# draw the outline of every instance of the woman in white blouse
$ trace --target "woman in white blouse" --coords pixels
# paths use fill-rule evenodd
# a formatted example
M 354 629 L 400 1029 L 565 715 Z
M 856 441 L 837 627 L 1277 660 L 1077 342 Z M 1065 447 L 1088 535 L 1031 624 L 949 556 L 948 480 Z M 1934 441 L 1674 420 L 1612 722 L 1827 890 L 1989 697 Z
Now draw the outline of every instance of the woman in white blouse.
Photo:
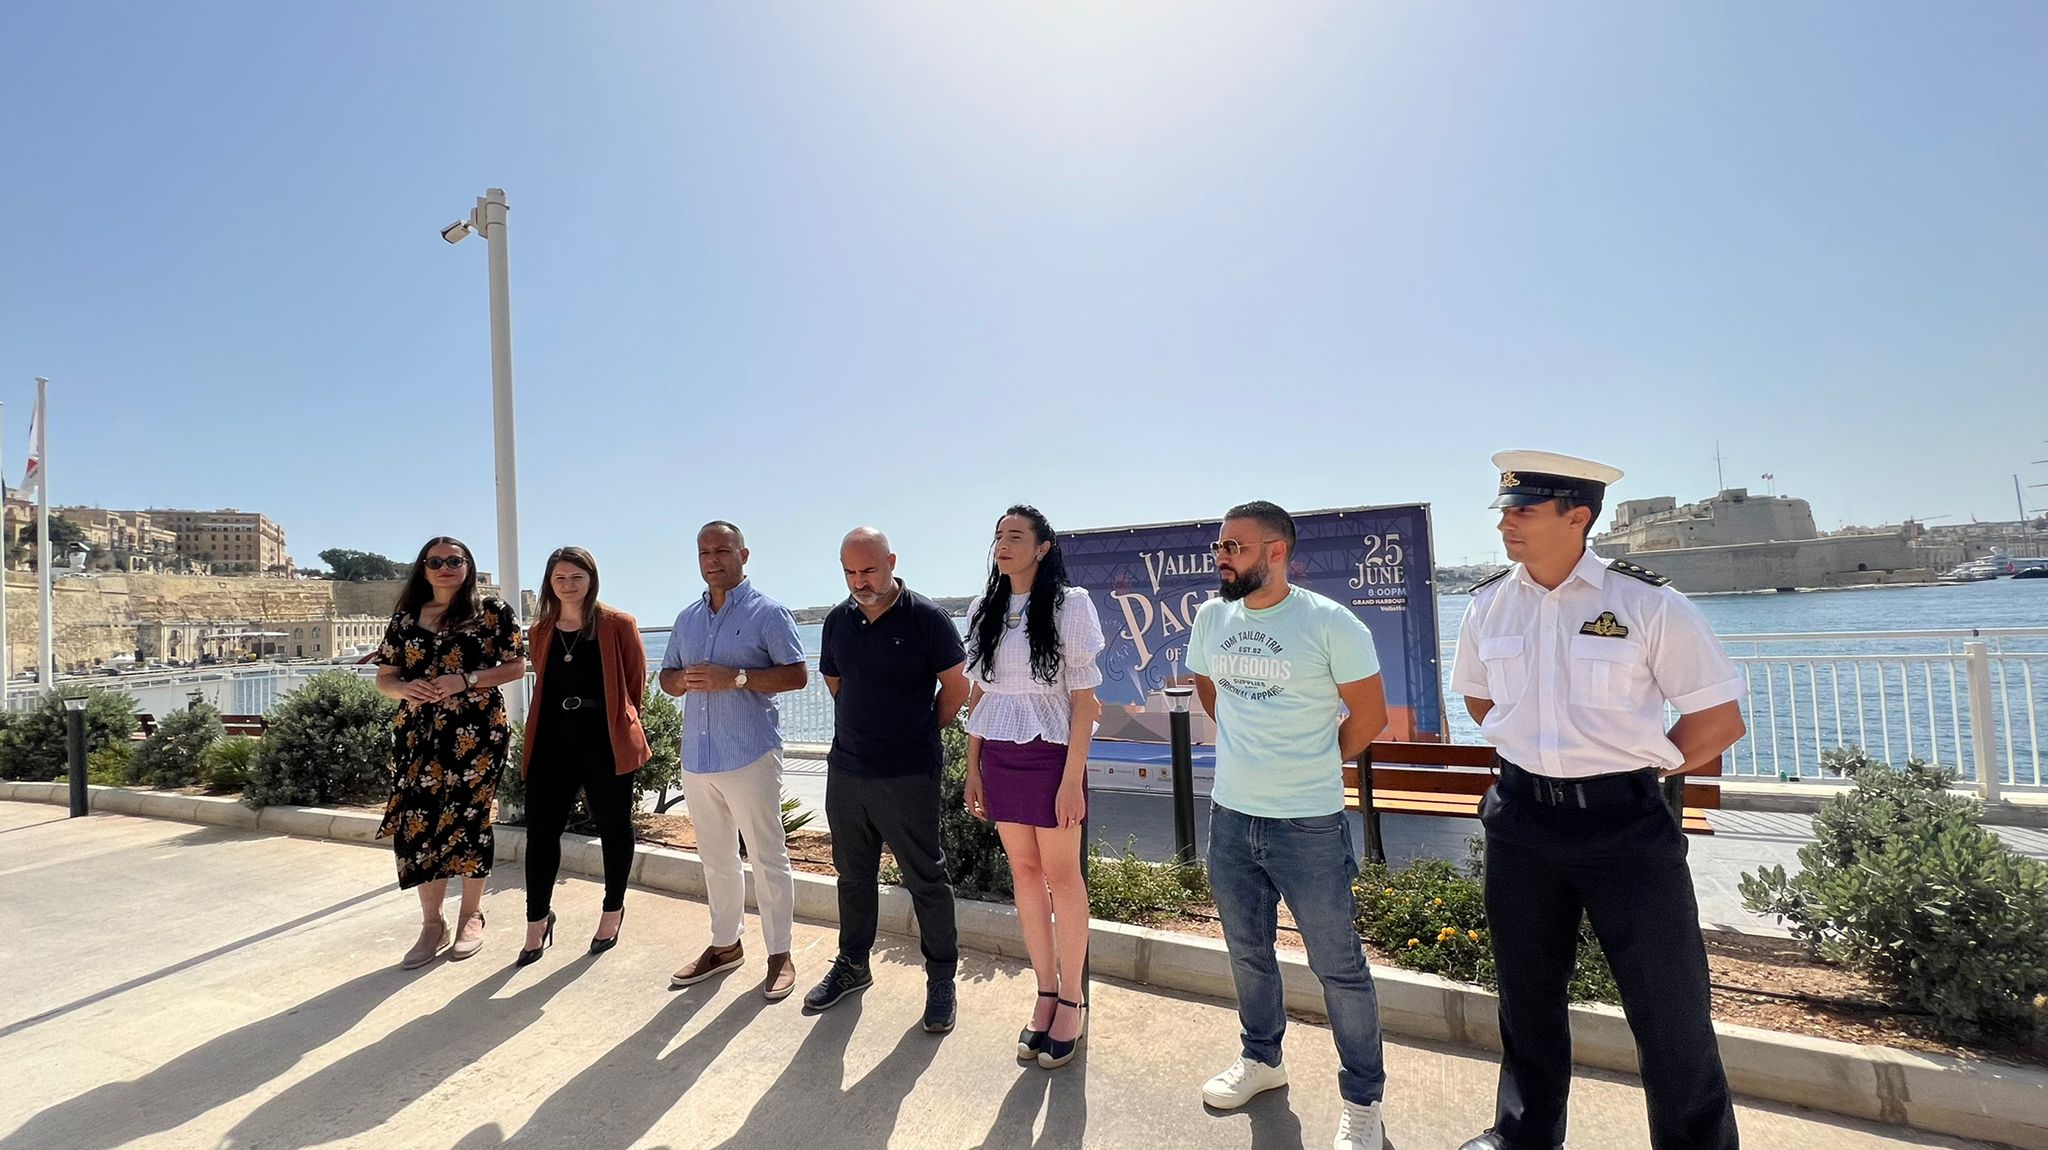
M 1020 504 L 1008 509 L 996 526 L 987 588 L 970 608 L 967 670 L 972 689 L 969 700 L 966 802 L 972 814 L 996 822 L 1010 862 L 1021 926 L 1040 992 L 1030 1023 L 1018 1037 L 1017 1057 L 1052 1069 L 1070 1062 L 1085 1032 L 1081 992 L 1089 929 L 1089 904 L 1081 862 L 1081 824 L 1086 813 L 1085 774 L 1089 746 L 1100 706 L 1093 690 L 1103 679 L 1095 661 L 1105 642 L 1097 613 L 1085 591 L 1065 585 L 1065 567 L 1057 536 L 1038 509 Z

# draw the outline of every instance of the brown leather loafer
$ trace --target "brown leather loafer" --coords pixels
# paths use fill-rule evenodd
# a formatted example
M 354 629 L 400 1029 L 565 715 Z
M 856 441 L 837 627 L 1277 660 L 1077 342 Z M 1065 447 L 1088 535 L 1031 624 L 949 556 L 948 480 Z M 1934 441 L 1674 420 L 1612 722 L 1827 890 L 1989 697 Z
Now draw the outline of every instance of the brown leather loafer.
M 796 970 L 790 953 L 784 952 L 768 956 L 767 972 L 762 988 L 763 996 L 770 1001 L 779 1001 L 787 997 L 793 992 Z
M 671 989 L 681 988 L 698 983 L 741 965 L 744 957 L 742 945 L 736 942 L 729 947 L 707 946 L 699 957 L 673 974 L 671 980 Z

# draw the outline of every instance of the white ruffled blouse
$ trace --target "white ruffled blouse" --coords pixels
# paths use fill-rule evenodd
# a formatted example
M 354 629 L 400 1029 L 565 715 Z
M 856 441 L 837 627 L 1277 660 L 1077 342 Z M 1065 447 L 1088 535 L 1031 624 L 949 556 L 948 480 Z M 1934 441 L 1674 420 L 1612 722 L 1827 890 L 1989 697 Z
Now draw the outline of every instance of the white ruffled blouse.
M 1066 588 L 1055 621 L 1061 655 L 1060 674 L 1051 684 L 1031 674 L 1029 641 L 1024 625 L 1004 628 L 994 653 L 992 682 L 972 656 L 966 670 L 970 682 L 984 693 L 965 724 L 968 733 L 981 738 L 1023 743 L 1038 739 L 1065 745 L 1070 739 L 1072 691 L 1097 687 L 1103 680 L 1095 656 L 1107 646 L 1096 610 L 1085 589 Z M 1021 617 L 1022 605 L 1013 596 L 1010 613 Z M 972 619 L 981 602 L 978 596 L 969 607 L 968 617 Z

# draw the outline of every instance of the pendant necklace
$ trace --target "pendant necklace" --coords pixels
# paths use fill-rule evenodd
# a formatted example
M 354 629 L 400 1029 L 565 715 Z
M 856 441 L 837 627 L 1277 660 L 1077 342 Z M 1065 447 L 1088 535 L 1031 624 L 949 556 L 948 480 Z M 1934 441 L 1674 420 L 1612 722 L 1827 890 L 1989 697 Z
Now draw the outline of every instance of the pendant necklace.
M 565 637 L 563 659 L 565 663 L 573 662 L 575 645 L 580 637 L 580 633 L 562 633 Z
M 1011 609 L 1005 609 L 1004 622 L 1006 629 L 1014 630 L 1023 624 L 1028 610 L 1029 596 L 1020 597 L 1013 595 L 1011 601 Z

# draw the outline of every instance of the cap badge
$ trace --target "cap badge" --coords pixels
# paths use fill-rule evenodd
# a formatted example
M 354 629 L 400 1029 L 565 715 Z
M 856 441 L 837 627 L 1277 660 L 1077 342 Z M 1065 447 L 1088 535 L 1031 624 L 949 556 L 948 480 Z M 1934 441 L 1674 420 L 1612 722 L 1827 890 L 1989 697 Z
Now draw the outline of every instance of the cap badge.
M 1519 478 L 1515 472 L 1511 471 L 1502 471 L 1500 478 L 1500 485 L 1503 489 L 1521 486 Z

